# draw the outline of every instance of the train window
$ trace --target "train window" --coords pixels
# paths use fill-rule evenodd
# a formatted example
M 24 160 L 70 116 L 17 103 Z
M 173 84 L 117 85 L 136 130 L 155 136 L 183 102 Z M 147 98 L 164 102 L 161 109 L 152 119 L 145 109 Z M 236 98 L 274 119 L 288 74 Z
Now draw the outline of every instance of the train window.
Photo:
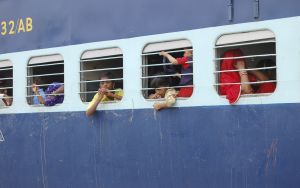
M 215 76 L 216 83 L 215 84 L 216 89 L 221 96 L 226 96 L 230 103 L 234 103 L 238 100 L 239 96 L 245 96 L 268 95 L 274 92 L 276 85 L 276 42 L 274 33 L 268 30 L 261 30 L 259 31 L 245 32 L 241 33 L 227 34 L 220 36 L 216 43 L 215 50 L 216 55 L 215 64 L 216 69 Z
M 108 92 L 116 94 L 117 93 L 122 93 L 123 87 L 123 56 L 122 52 L 120 48 L 114 47 L 116 48 L 107 48 L 103 49 L 89 50 L 83 53 L 81 57 L 80 64 L 80 97 L 83 102 L 90 102 L 93 98 L 102 84 L 109 82 L 114 84 L 106 88 L 106 86 L 101 86 L 108 90 Z M 118 102 L 119 100 L 110 97 L 106 95 L 101 102 L 104 103 Z
M 191 42 L 189 40 L 181 39 L 183 40 L 167 41 L 165 42 L 151 43 L 145 46 L 143 50 L 142 57 L 143 62 L 142 67 L 142 93 L 145 99 L 153 98 L 150 96 L 155 94 L 155 88 L 159 86 L 154 85 L 154 80 L 159 80 L 169 84 L 164 84 L 166 88 L 172 88 L 176 89 L 177 93 L 177 98 L 188 98 L 192 95 L 193 91 L 193 50 Z M 162 98 L 165 96 L 161 96 L 158 98 Z
M 0 60 L 0 108 L 3 108 L 11 106 L 13 101 L 13 67 L 12 63 L 8 60 Z
M 50 55 L 32 57 L 29 61 L 27 67 L 27 101 L 29 105 L 40 106 L 40 105 L 51 106 L 58 104 L 63 102 L 64 96 L 64 61 L 62 56 L 58 54 Z

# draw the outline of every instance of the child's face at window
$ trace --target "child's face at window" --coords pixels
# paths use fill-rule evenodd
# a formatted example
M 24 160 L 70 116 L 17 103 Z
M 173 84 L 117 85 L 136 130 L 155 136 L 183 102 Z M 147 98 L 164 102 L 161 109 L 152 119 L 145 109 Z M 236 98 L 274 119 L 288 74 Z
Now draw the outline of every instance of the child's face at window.
M 188 57 L 192 56 L 192 50 L 185 50 L 184 53 L 184 57 Z
M 155 91 L 156 94 L 163 98 L 165 95 L 167 89 L 166 88 L 158 87 L 160 88 L 156 88 Z
M 100 88 L 111 90 L 112 88 L 113 90 L 114 82 L 110 81 L 100 81 Z M 110 78 L 104 77 L 102 77 L 101 80 L 106 80 Z

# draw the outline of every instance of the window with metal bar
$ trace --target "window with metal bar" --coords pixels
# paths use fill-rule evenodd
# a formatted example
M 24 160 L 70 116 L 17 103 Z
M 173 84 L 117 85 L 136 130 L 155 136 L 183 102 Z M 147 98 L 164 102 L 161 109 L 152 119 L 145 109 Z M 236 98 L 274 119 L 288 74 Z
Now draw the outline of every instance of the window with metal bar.
M 27 101 L 29 105 L 38 106 L 44 105 L 47 106 L 52 106 L 63 102 L 64 96 L 64 62 L 63 57 L 59 54 L 54 54 L 52 55 L 48 55 L 31 57 L 27 65 L 27 87 L 26 85 L 27 93 Z
M 5 108 L 11 106 L 13 101 L 13 67 L 12 63 L 8 60 L 0 60 L 0 109 L 3 108 Z
M 189 98 L 193 91 L 193 58 L 192 54 L 193 50 L 192 45 L 190 41 L 185 39 L 181 39 L 183 40 L 165 41 L 166 42 L 151 43 L 145 46 L 143 50 L 142 57 L 143 62 L 141 67 L 142 71 L 142 93 L 145 99 L 151 98 L 150 96 L 154 94 L 156 88 L 151 84 L 152 80 L 157 78 L 161 78 L 165 80 L 169 83 L 167 88 L 174 88 L 177 92 L 177 98 Z M 160 52 L 165 52 L 169 55 L 164 55 Z M 169 58 L 171 55 L 171 59 Z M 185 92 L 182 91 L 189 91 Z
M 109 82 L 113 82 L 113 87 L 108 90 L 108 92 L 116 94 L 118 92 L 123 90 L 123 56 L 122 52 L 120 48 L 114 47 L 116 48 L 110 48 L 91 50 L 86 51 L 82 54 L 80 62 L 80 83 L 79 81 L 80 88 L 80 92 L 79 94 L 82 102 L 90 102 L 97 93 L 100 88 L 100 83 Z M 107 96 L 103 98 L 102 103 L 118 102 L 120 99 L 111 98 Z M 108 75 L 108 73 L 112 77 L 103 79 L 104 75 Z
M 241 96 L 253 96 L 268 95 L 276 89 L 277 78 L 276 80 L 276 42 L 274 33 L 269 30 L 260 30 L 258 31 L 254 31 L 239 33 L 227 34 L 220 36 L 216 42 L 215 51 L 216 56 L 215 63 L 216 71 L 214 72 L 215 76 L 215 83 L 214 85 L 220 96 L 224 95 L 228 96 L 229 87 L 236 85 L 241 86 Z

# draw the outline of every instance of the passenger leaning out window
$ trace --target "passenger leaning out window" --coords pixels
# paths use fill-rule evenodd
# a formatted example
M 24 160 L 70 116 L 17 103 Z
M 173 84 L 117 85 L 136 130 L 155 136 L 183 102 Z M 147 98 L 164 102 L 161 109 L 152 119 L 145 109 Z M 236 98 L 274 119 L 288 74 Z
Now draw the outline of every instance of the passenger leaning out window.
M 170 86 L 170 80 L 166 77 L 155 77 L 151 82 L 151 87 L 154 88 L 155 88 L 155 93 L 150 95 L 149 98 L 150 99 L 158 99 L 163 98 L 165 99 L 164 102 L 155 102 L 153 106 L 155 110 L 160 110 L 166 108 L 168 108 L 174 105 L 176 101 L 176 95 L 178 95 L 178 94 L 175 89 L 171 88 L 169 88 Z M 162 75 L 160 74 L 159 74 L 157 75 Z
M 113 88 L 115 87 L 115 82 L 111 79 L 114 79 L 114 77 L 112 73 L 110 72 L 108 72 L 100 76 L 100 81 L 99 88 L 97 92 L 94 96 L 91 102 L 90 102 L 86 111 L 86 115 L 89 116 L 93 115 L 95 112 L 100 102 L 104 102 L 116 100 L 121 100 L 123 96 L 123 90 L 119 88 L 117 89 Z

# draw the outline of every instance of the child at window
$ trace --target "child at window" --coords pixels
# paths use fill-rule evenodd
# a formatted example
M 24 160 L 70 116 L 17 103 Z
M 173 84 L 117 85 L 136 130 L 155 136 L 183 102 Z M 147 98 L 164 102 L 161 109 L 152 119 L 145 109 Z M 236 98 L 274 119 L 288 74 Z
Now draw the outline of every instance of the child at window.
M 176 97 L 177 93 L 175 89 L 174 89 L 169 88 L 170 86 L 168 79 L 164 77 L 155 77 L 151 82 L 151 87 L 154 88 L 155 88 L 155 93 L 150 95 L 149 98 L 150 99 L 156 99 L 163 98 L 166 100 L 163 102 L 155 102 L 153 106 L 155 110 L 160 110 L 166 108 L 168 108 L 174 105 L 176 101 Z
M 86 115 L 89 116 L 93 115 L 95 112 L 100 102 L 103 102 L 117 100 L 121 100 L 123 96 L 123 90 L 121 89 L 114 89 L 116 83 L 111 80 L 109 80 L 115 78 L 111 72 L 108 72 L 100 76 L 100 82 L 98 91 L 94 96 L 91 102 L 90 102 L 86 111 Z M 113 90 L 115 91 L 110 91 Z
M 181 65 L 182 67 L 181 74 L 188 74 L 193 72 L 193 64 L 191 63 L 187 63 L 193 61 L 193 51 L 189 49 L 185 49 L 183 57 L 179 58 L 175 58 L 171 55 L 168 53 L 164 51 L 160 52 L 160 55 L 166 57 L 172 64 L 177 65 Z M 189 97 L 192 95 L 193 91 L 193 87 L 191 86 L 189 87 L 184 87 L 180 88 L 179 93 L 178 91 L 177 97 Z M 181 75 L 180 77 L 180 81 L 179 85 L 182 86 L 193 85 L 193 76 L 191 75 Z
M 9 106 L 11 106 L 12 102 L 11 97 L 7 95 L 5 91 L 1 91 L 1 88 L 0 90 L 0 107 Z
M 39 78 L 35 78 L 37 79 L 34 79 L 33 83 L 31 87 L 32 87 L 32 90 L 35 96 L 33 96 L 33 104 L 44 104 L 44 102 L 46 98 L 46 96 L 43 89 L 38 85 L 41 85 L 43 83 L 41 79 Z
M 45 92 L 43 92 L 39 89 L 37 85 L 35 84 L 32 85 L 32 89 L 36 96 L 38 100 L 33 104 L 43 104 L 46 106 L 53 106 L 57 104 L 63 103 L 64 97 L 64 87 L 61 83 L 53 82 L 47 88 Z M 44 97 L 42 94 L 44 93 Z
M 7 89 L 1 89 L 5 87 L 1 86 L 0 87 L 0 107 L 5 106 L 11 106 L 12 104 L 12 97 L 9 96 L 8 93 Z

